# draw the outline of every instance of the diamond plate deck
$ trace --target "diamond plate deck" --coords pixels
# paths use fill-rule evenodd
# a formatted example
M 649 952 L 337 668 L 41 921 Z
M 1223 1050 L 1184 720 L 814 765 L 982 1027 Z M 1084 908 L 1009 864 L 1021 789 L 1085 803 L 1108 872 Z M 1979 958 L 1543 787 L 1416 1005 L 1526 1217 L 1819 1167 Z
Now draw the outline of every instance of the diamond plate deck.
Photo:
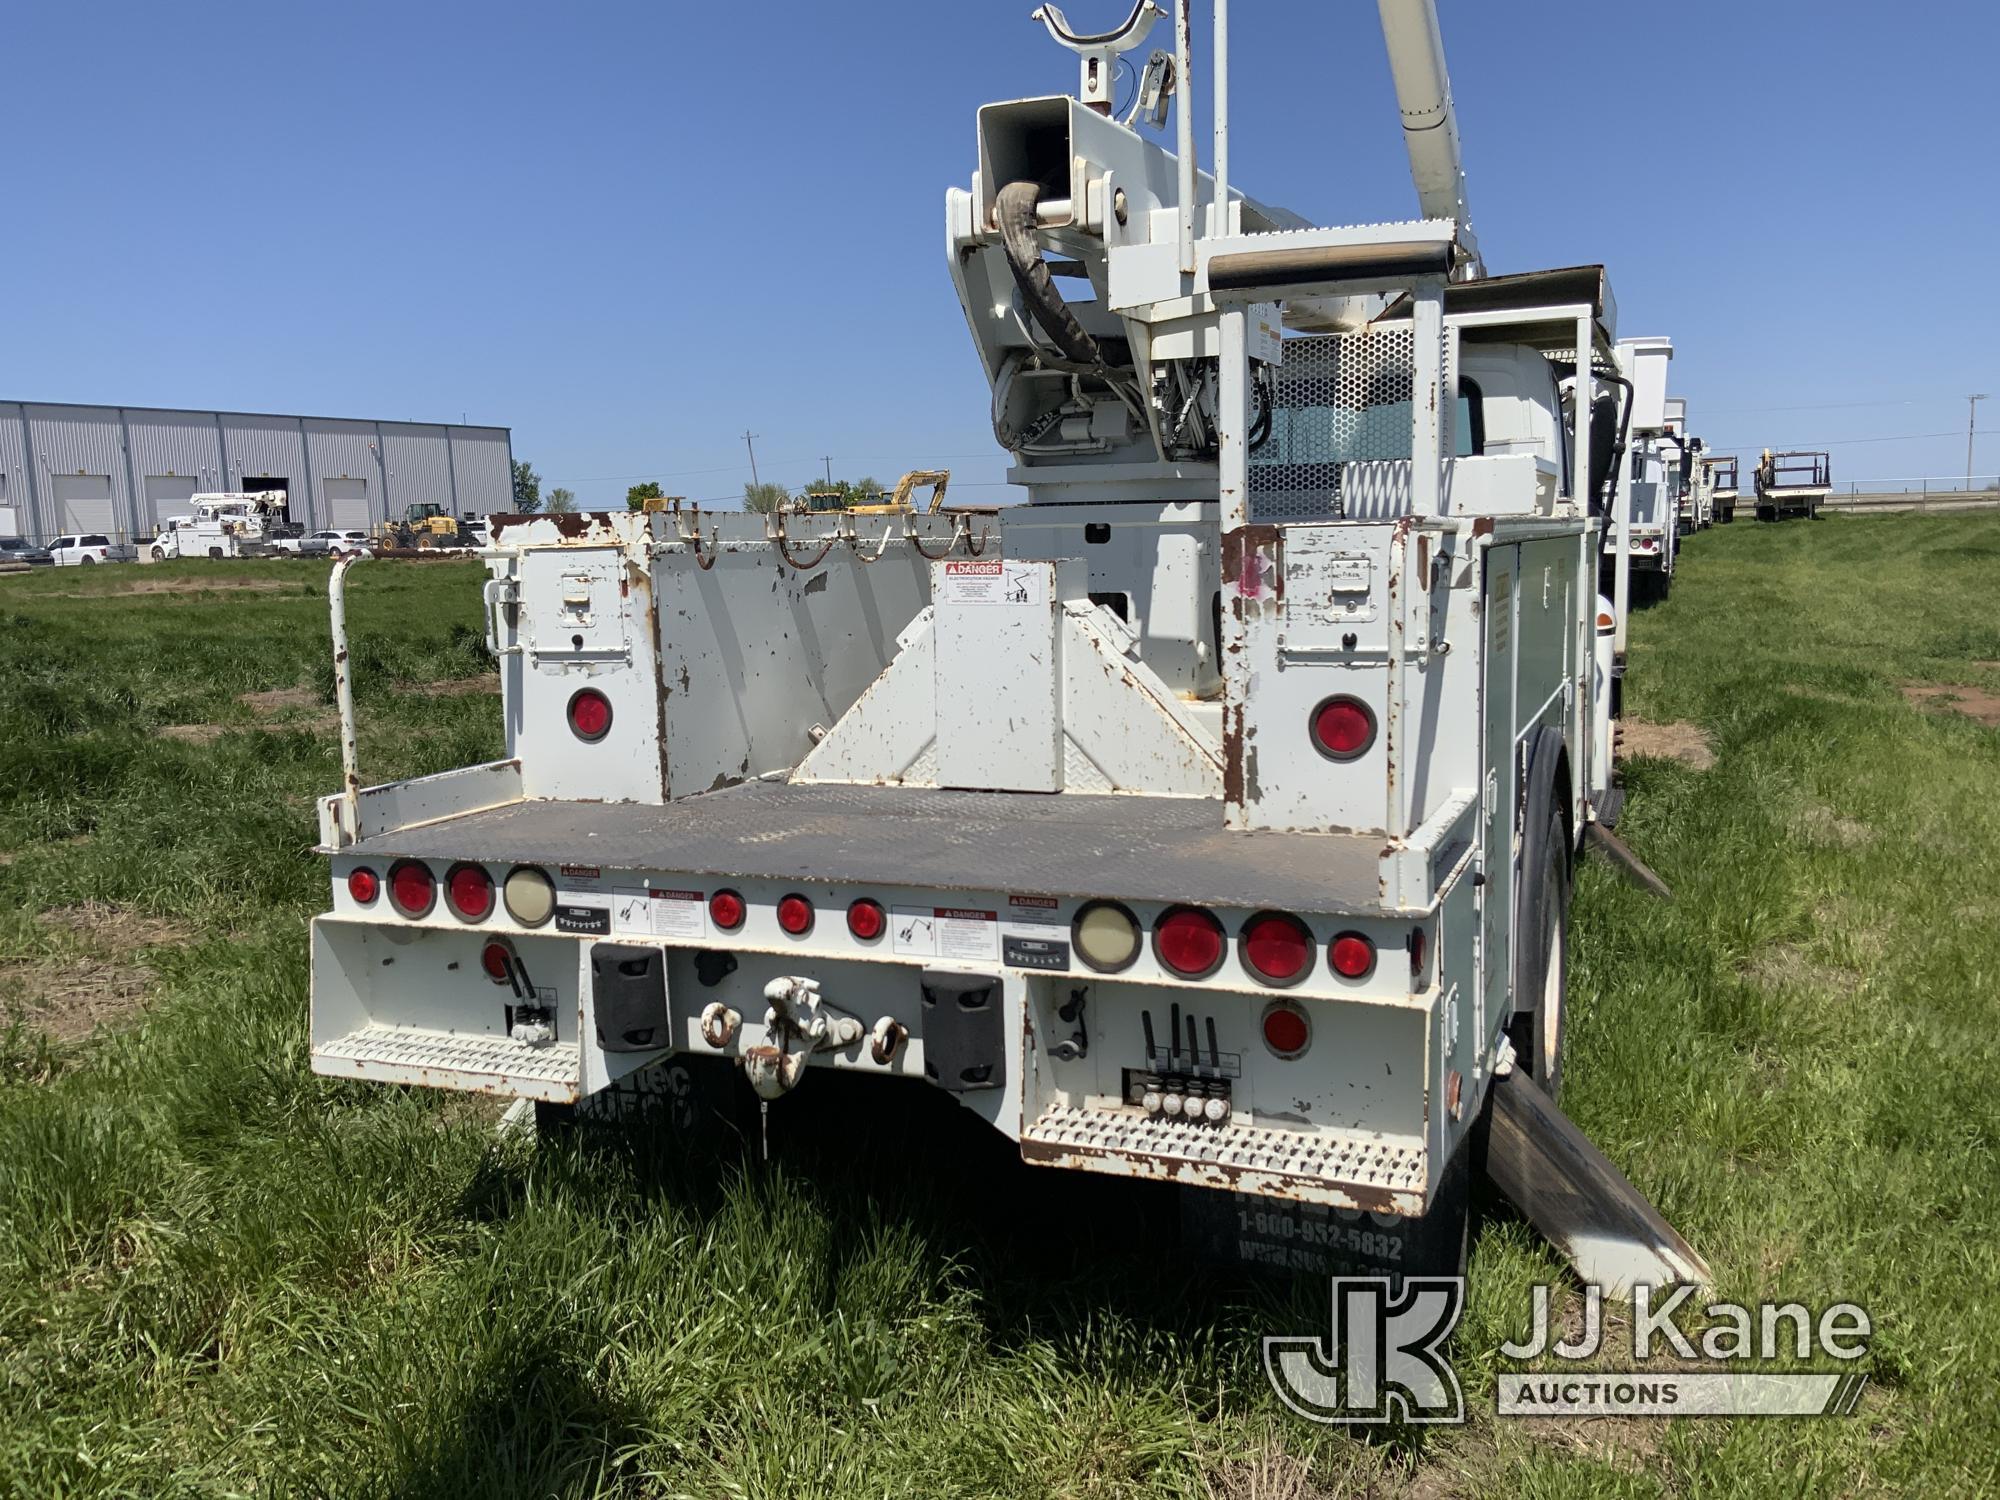
M 985 891 L 1358 914 L 1381 911 L 1380 858 L 1385 840 L 1373 835 L 1233 832 L 1223 829 L 1220 801 L 1109 795 L 995 793 L 870 786 L 796 786 L 760 781 L 659 806 L 529 800 L 362 839 L 347 851 L 358 856 L 555 864 L 587 863 L 608 869 Z
M 1422 1213 L 1426 1188 L 1426 1154 L 1418 1147 L 1341 1135 L 1310 1134 L 1241 1124 L 1213 1125 L 1119 1110 L 1057 1104 L 1049 1107 L 1022 1133 L 1022 1156 L 1043 1165 L 1073 1165 L 1080 1156 L 1101 1170 L 1114 1163 L 1129 1175 L 1163 1178 L 1194 1185 L 1250 1191 L 1269 1196 L 1402 1213 Z
M 580 1073 L 580 1050 L 573 1042 L 531 1046 L 508 1038 L 370 1026 L 313 1047 L 313 1069 L 319 1073 L 567 1102 L 577 1098 Z

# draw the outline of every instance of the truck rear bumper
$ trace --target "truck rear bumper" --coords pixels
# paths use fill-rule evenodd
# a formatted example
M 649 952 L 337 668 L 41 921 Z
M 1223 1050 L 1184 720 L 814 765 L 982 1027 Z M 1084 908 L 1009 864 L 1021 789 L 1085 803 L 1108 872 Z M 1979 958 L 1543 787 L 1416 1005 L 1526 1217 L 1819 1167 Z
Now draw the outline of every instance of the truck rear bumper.
M 515 800 L 362 837 L 339 852 L 375 861 L 397 858 L 672 872 L 723 880 L 769 879 L 860 886 L 921 886 L 939 890 L 1002 890 L 1051 896 L 1363 913 L 1384 909 L 1384 840 L 1380 835 L 1236 833 L 1223 828 L 1220 803 L 1208 799 L 1099 795 L 1047 796 L 896 787 L 808 785 L 754 782 L 665 804 Z

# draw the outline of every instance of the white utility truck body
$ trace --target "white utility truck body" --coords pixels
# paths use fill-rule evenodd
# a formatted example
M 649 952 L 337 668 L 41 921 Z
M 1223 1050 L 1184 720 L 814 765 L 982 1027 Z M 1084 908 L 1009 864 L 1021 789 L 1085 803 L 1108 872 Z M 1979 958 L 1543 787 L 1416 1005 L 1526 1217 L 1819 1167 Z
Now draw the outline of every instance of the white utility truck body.
M 347 784 L 319 810 L 333 904 L 313 925 L 313 1065 L 320 1073 L 571 1103 L 678 1056 L 734 1059 L 768 1102 L 828 1068 L 947 1091 L 1042 1164 L 1199 1188 L 1189 1219 L 1244 1257 L 1301 1268 L 1348 1258 L 1408 1267 L 1424 1226 L 1463 1224 L 1463 1169 L 1494 1078 L 1517 1064 L 1552 1090 L 1559 1074 L 1570 857 L 1609 796 L 1610 619 L 1599 602 L 1601 433 L 1565 409 L 1615 398 L 1625 358 L 1601 267 L 1486 278 L 1466 213 L 1442 49 L 1430 0 L 1381 0 L 1423 220 L 1322 229 L 1256 202 L 1193 162 L 1186 28 L 1179 30 L 1178 94 L 1179 150 L 1151 140 L 1171 101 L 1147 87 L 1127 122 L 1110 119 L 1106 80 L 1153 19 L 1149 3 L 1107 37 L 1074 37 L 1052 6 L 1037 14 L 1082 60 L 1080 92 L 981 108 L 971 184 L 946 195 L 949 266 L 1026 504 L 990 513 L 756 516 L 694 512 L 495 518 L 486 592 L 490 644 L 503 662 L 504 759 L 406 783 L 361 785 L 345 678 L 344 560 L 332 580 Z
M 1616 356 L 1619 369 L 1631 385 L 1629 434 L 1618 476 L 1617 518 L 1609 553 L 1625 552 L 1634 587 L 1663 598 L 1669 588 L 1677 552 L 1678 443 L 1670 437 L 1666 384 L 1667 364 L 1673 354 L 1671 341 L 1660 336 L 1619 340 Z M 1624 650 L 1625 600 L 1613 587 L 1609 568 L 1605 575 L 1607 590 L 1620 600 L 1619 651 Z
M 1690 434 L 1686 398 L 1669 396 L 1667 400 L 1666 432 L 1662 440 L 1669 484 L 1676 494 L 1678 537 L 1685 538 L 1711 525 L 1707 493 L 1699 462 L 1704 443 Z
M 1717 455 L 1710 453 L 1700 459 L 1700 468 L 1707 485 L 1715 521 L 1719 524 L 1732 524 L 1739 493 L 1738 459 L 1734 456 Z
M 1774 452 L 1768 449 L 1763 452 L 1754 472 L 1756 519 L 1777 521 L 1794 517 L 1817 519 L 1821 507 L 1830 493 L 1832 484 L 1830 456 L 1824 452 L 1800 451 Z
M 283 537 L 279 533 L 287 502 L 285 491 L 205 492 L 190 496 L 193 514 L 167 517 L 148 549 L 155 562 L 178 558 L 228 558 L 275 555 L 298 550 L 296 537 Z

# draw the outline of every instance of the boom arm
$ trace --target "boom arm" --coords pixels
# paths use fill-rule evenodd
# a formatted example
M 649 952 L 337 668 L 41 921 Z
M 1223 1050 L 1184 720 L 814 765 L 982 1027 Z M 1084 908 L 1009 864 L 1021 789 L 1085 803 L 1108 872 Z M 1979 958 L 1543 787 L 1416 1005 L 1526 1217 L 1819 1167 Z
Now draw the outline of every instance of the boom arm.
M 1443 46 L 1434 0 L 1378 0 L 1380 20 L 1401 112 L 1406 150 L 1423 217 L 1454 222 L 1466 258 L 1453 279 L 1476 279 L 1485 273 L 1471 225 L 1459 139 Z

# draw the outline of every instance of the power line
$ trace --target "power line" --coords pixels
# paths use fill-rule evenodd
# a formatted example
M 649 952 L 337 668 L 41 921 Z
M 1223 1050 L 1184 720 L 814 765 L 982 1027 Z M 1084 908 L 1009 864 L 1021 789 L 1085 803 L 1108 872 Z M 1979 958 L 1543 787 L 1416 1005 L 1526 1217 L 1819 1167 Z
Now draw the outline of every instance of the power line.
M 1747 446 L 1768 447 L 1775 451 L 1790 450 L 1813 450 L 1834 446 L 1923 440 L 1959 436 L 1956 430 L 1921 434 L 1889 435 L 1859 438 L 1795 440 L 1782 443 L 1772 443 L 1759 440 L 1749 444 L 1712 441 L 1708 444 L 1713 449 L 1740 448 Z
M 708 468 L 674 471 L 654 469 L 639 473 L 599 476 L 564 476 L 566 483 L 632 482 L 641 480 L 698 477 L 722 473 L 740 472 L 732 464 Z M 978 453 L 932 454 L 927 456 L 927 461 L 967 461 L 1004 458 L 1004 451 L 997 448 Z M 869 455 L 845 455 L 843 462 L 856 463 L 886 459 L 903 459 L 910 456 L 905 452 Z M 822 460 L 815 458 L 795 458 L 777 461 L 763 460 L 777 469 L 805 466 Z
M 1707 411 L 1704 415 L 1711 416 L 1803 411 L 1854 409 L 1885 406 L 1941 404 L 1963 398 L 1955 397 L 1936 397 L 1874 400 L 1851 402 L 1812 403 L 1797 405 L 1718 409 Z

